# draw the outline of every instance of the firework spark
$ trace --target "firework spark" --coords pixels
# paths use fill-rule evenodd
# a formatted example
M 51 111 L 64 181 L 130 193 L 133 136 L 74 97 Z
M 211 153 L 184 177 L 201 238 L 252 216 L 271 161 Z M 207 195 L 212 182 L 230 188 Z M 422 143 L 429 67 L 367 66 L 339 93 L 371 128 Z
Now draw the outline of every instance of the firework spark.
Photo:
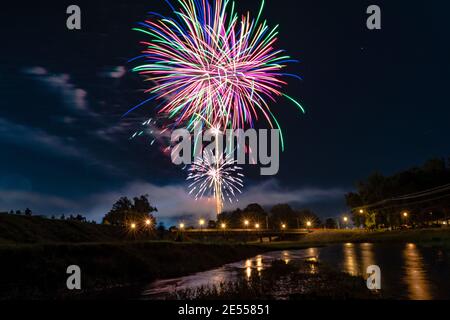
M 171 148 L 172 144 L 171 139 L 171 134 L 169 129 L 164 127 L 162 119 L 158 119 L 150 118 L 142 123 L 140 128 L 128 139 L 133 140 L 144 136 L 149 138 L 149 146 L 153 147 L 156 143 L 164 154 L 171 154 L 166 151 Z
M 191 126 L 197 121 L 204 121 L 218 127 L 238 129 L 246 127 L 253 127 L 255 122 L 261 117 L 265 118 L 272 128 L 276 127 L 280 128 L 277 120 L 270 109 L 267 101 L 276 101 L 277 97 L 284 96 L 304 111 L 299 102 L 282 92 L 282 88 L 287 84 L 283 78 L 289 76 L 300 77 L 282 72 L 288 62 L 296 62 L 279 50 L 273 49 L 277 40 L 278 26 L 270 28 L 265 21 L 260 23 L 264 0 L 256 20 L 251 18 L 249 13 L 239 18 L 232 3 L 228 0 L 216 0 L 213 5 L 207 0 L 179 0 L 180 10 L 175 12 L 176 18 L 169 18 L 153 13 L 152 18 L 140 23 L 138 28 L 133 28 L 150 36 L 150 40 L 140 42 L 146 48 L 136 60 L 143 60 L 142 64 L 132 69 L 154 84 L 147 91 L 152 97 L 129 111 L 130 112 L 152 100 L 160 100 L 159 112 L 167 115 L 175 127 L 183 123 Z
M 223 201 L 228 200 L 229 202 L 233 202 L 233 198 L 240 193 L 244 184 L 243 179 L 242 168 L 236 165 L 237 161 L 229 157 L 219 156 L 215 157 L 211 151 L 204 157 L 198 157 L 188 169 L 189 174 L 187 180 L 192 183 L 189 185 L 190 193 L 194 195 L 196 199 L 212 196 L 216 199 L 221 199 L 217 203 L 218 206 L 222 206 Z M 221 208 L 217 208 L 219 212 Z

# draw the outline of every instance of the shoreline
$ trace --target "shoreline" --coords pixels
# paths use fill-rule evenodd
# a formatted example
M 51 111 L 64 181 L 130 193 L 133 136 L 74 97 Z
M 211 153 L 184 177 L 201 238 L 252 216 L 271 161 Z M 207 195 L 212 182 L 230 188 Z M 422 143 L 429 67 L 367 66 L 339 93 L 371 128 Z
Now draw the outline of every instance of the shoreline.
M 343 230 L 315 230 L 311 233 L 302 237 L 301 239 L 292 241 L 283 241 L 258 244 L 275 250 L 302 249 L 310 247 L 317 247 L 343 243 L 413 243 L 425 246 L 438 246 L 446 249 L 450 249 L 450 228 L 442 228 L 440 229 L 418 229 L 406 230 L 384 231 Z

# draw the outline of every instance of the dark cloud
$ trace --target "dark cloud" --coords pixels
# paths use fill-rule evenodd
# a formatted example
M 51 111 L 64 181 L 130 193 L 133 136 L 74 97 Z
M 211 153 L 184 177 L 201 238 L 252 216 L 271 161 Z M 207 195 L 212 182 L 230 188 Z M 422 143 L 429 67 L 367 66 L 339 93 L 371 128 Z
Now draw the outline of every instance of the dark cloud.
M 98 74 L 102 77 L 103 77 L 115 79 L 119 79 L 124 77 L 126 73 L 126 68 L 123 66 L 114 66 L 116 67 L 111 67 L 103 68 L 105 69 Z
M 38 66 L 26 68 L 23 69 L 24 74 L 32 76 L 33 80 L 37 81 L 48 87 L 54 94 L 60 95 L 65 105 L 69 106 L 72 110 L 79 113 L 83 113 L 83 115 L 95 116 L 97 115 L 88 108 L 88 101 L 87 96 L 88 94 L 86 90 L 78 87 L 73 83 L 70 75 L 65 73 L 59 74 L 50 72 L 45 68 Z

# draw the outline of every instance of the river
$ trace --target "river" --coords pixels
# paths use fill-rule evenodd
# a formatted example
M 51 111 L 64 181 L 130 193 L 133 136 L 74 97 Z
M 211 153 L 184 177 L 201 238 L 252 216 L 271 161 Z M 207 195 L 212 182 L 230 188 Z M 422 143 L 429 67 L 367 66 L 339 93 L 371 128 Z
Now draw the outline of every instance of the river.
M 319 261 L 339 270 L 350 274 L 365 277 L 367 266 L 377 265 L 381 268 L 382 289 L 388 296 L 397 299 L 423 300 L 440 299 L 450 299 L 450 258 L 449 253 L 439 248 L 423 247 L 412 244 L 376 244 L 366 243 L 358 244 L 348 243 L 324 247 L 295 250 L 289 250 L 266 253 L 247 260 L 229 264 L 212 270 L 178 278 L 156 281 L 150 284 L 143 294 L 143 299 L 159 299 L 176 290 L 192 289 L 202 286 L 213 285 L 236 280 L 243 274 L 248 278 L 270 266 L 272 260 L 283 260 L 287 263 L 294 263 L 309 257 L 315 257 Z

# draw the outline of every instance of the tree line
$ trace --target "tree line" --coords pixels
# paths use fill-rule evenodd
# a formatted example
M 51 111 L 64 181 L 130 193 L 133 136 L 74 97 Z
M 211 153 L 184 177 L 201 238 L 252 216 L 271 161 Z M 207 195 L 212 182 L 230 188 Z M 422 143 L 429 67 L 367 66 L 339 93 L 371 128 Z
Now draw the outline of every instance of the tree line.
M 224 212 L 218 216 L 218 220 L 205 221 L 204 227 L 209 229 L 220 228 L 222 224 L 226 224 L 227 228 L 233 229 L 246 228 L 244 221 L 248 222 L 247 228 L 254 227 L 257 223 L 261 228 L 278 229 L 283 225 L 287 228 L 321 227 L 336 228 L 336 223 L 333 219 L 329 219 L 323 224 L 317 215 L 312 211 L 308 209 L 293 209 L 289 204 L 280 204 L 273 206 L 270 210 L 266 211 L 260 204 L 249 204 L 244 210 L 238 209 L 232 211 Z M 132 226 L 137 228 L 140 226 L 147 228 L 157 228 L 161 230 L 165 229 L 161 222 L 157 227 L 157 223 L 154 213 L 159 211 L 150 202 L 147 195 L 131 198 L 124 197 L 120 198 L 113 206 L 111 210 L 104 216 L 102 223 L 104 224 L 124 227 L 128 227 Z M 177 227 L 171 227 L 173 230 Z M 188 228 L 193 226 L 185 226 Z
M 354 224 L 358 226 L 364 226 L 370 229 L 385 227 L 398 227 L 404 225 L 419 226 L 426 226 L 446 223 L 450 215 L 449 209 L 450 205 L 450 159 L 435 158 L 428 161 L 422 165 L 387 176 L 377 172 L 372 174 L 364 180 L 356 183 L 356 192 L 351 192 L 346 195 L 346 202 L 352 213 Z
M 267 211 L 259 204 L 249 204 L 244 210 L 238 209 L 220 214 L 218 218 L 219 225 L 223 223 L 227 224 L 227 228 L 238 229 L 249 227 L 254 227 L 257 223 L 261 228 L 274 229 L 279 229 L 283 227 L 292 229 L 294 228 L 317 227 L 321 227 L 322 223 L 318 216 L 312 211 L 308 209 L 293 209 L 289 204 L 277 204 Z M 244 223 L 248 221 L 248 226 Z
M 0 212 L 2 214 L 16 215 L 20 215 L 28 217 L 35 216 L 33 217 L 44 218 L 49 218 L 52 220 L 57 220 L 76 221 L 86 223 L 96 224 L 95 220 L 90 221 L 84 216 L 81 214 L 71 214 L 66 216 L 65 214 L 61 214 L 61 215 L 57 217 L 56 215 L 47 216 L 41 215 L 33 215 L 33 211 L 29 208 L 26 208 L 24 211 L 20 210 L 11 210 L 8 212 Z
M 308 209 L 295 209 L 287 204 L 278 204 L 267 210 L 260 205 L 255 203 L 249 205 L 243 209 L 237 209 L 233 211 L 224 212 L 218 216 L 217 220 L 205 221 L 204 227 L 211 229 L 220 228 L 224 223 L 228 229 L 254 228 L 257 224 L 260 228 L 277 229 L 283 228 L 291 229 L 308 227 L 313 228 L 325 227 L 329 229 L 333 229 L 337 226 L 335 219 L 327 219 L 323 224 L 317 214 Z M 164 231 L 166 229 L 163 223 L 158 224 L 154 213 L 159 210 L 149 202 L 149 195 L 143 195 L 130 199 L 127 197 L 122 197 L 113 204 L 111 210 L 105 214 L 102 220 L 102 224 L 139 230 L 155 230 Z M 63 214 L 59 217 L 51 216 L 51 219 L 56 219 L 68 221 L 76 221 L 84 223 L 96 223 L 93 221 L 88 221 L 86 217 L 80 214 L 67 216 Z M 32 211 L 27 208 L 23 214 L 27 216 L 32 216 Z M 15 214 L 22 214 L 21 210 L 17 210 Z M 244 225 L 246 220 L 249 225 Z M 175 226 L 170 229 L 177 229 Z M 185 226 L 188 228 L 193 226 Z

